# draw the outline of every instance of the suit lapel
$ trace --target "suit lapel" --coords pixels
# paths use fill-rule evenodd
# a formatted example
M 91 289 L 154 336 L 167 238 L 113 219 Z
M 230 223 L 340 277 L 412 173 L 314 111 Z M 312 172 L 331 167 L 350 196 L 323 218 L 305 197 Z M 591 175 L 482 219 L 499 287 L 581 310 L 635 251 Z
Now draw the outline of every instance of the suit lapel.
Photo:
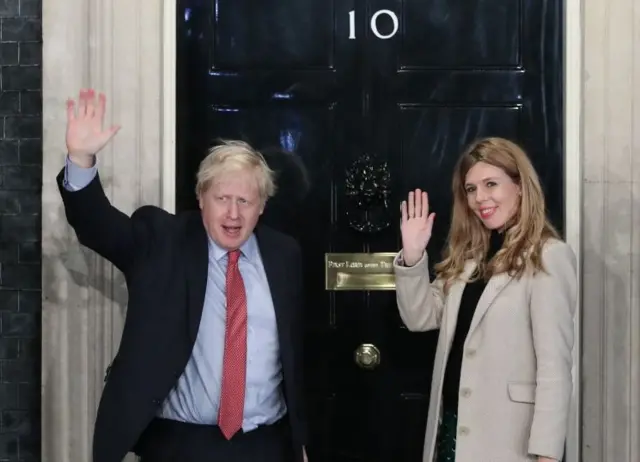
M 187 278 L 188 331 L 191 341 L 195 342 L 201 320 L 208 276 L 208 238 L 199 213 L 194 213 L 187 223 L 186 241 L 184 245 L 185 251 L 185 262 Z M 269 286 L 275 310 L 278 328 L 282 333 L 285 325 L 287 325 L 286 312 L 284 305 L 286 298 L 284 281 L 286 281 L 285 268 L 279 256 L 277 246 L 273 246 L 272 239 L 267 230 L 259 226 L 256 230 L 256 235 L 258 242 L 258 246 Z
M 269 230 L 259 225 L 256 229 L 255 233 L 257 238 L 259 250 L 269 286 L 276 317 L 277 324 L 279 332 L 287 332 L 284 328 L 288 323 L 287 317 L 287 311 L 284 306 L 286 299 L 285 289 L 286 273 L 282 258 L 279 254 L 279 250 L 273 242 L 273 237 L 270 235 Z
M 185 262 L 187 277 L 188 330 L 191 341 L 195 342 L 198 332 L 203 310 L 208 274 L 208 240 L 206 231 L 204 227 L 200 213 L 194 213 L 188 222 L 187 229 L 185 247 Z
M 513 278 L 508 273 L 504 272 L 490 278 L 478 302 L 469 330 L 468 338 L 477 327 L 497 297 Z

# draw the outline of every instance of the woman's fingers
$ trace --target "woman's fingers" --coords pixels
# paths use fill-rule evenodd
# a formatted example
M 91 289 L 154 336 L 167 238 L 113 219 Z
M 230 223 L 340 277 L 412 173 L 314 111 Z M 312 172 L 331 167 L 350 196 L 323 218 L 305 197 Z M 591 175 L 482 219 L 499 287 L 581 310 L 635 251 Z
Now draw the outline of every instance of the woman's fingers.
M 403 222 L 411 218 L 421 218 L 425 220 L 429 219 L 429 207 L 428 194 L 420 189 L 419 188 L 409 192 L 407 201 L 401 201 L 401 213 Z
M 423 197 L 422 193 L 420 189 L 416 189 L 414 193 L 415 197 L 415 203 L 414 216 L 419 219 L 422 215 L 422 209 Z
M 410 193 L 409 191 L 408 204 L 408 217 L 412 219 L 415 215 L 415 202 L 414 193 L 412 190 Z
M 427 221 L 427 228 L 429 235 L 431 235 L 435 217 L 435 213 L 432 213 L 428 216 Z
M 429 212 L 429 207 L 428 196 L 426 192 L 422 192 L 422 199 L 421 204 L 422 202 L 421 216 L 425 218 L 425 220 L 428 216 Z

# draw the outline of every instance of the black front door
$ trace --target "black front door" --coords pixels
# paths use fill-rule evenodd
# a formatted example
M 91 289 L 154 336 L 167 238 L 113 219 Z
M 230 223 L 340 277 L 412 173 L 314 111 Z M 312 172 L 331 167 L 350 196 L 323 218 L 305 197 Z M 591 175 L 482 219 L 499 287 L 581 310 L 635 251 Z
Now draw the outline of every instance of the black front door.
M 196 207 L 193 191 L 195 171 L 206 150 L 218 138 L 244 139 L 259 149 L 282 152 L 274 158 L 279 165 L 300 161 L 308 176 L 284 174 L 281 195 L 269 205 L 265 220 L 297 236 L 303 248 L 306 284 L 306 383 L 310 425 L 310 462 L 419 462 L 421 458 L 436 333 L 408 333 L 398 317 L 394 291 L 325 291 L 325 253 L 392 252 L 399 250 L 399 203 L 409 190 L 420 186 L 428 191 L 437 219 L 429 253 L 438 257 L 446 237 L 451 204 L 450 181 L 453 164 L 464 145 L 479 136 L 502 135 L 522 143 L 531 155 L 544 184 L 552 221 L 563 230 L 562 73 L 562 3 L 543 0 L 178 0 L 178 96 L 177 209 Z M 361 345 L 373 345 L 380 353 L 380 364 L 371 370 L 357 365 L 353 356 Z M 307 181 L 309 194 L 301 194 Z

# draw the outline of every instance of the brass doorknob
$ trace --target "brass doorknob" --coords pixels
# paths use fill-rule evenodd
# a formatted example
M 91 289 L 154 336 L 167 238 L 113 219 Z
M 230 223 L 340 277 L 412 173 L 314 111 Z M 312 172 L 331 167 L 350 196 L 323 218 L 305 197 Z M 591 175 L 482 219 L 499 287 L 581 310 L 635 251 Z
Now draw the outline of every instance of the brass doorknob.
M 357 347 L 354 353 L 354 359 L 356 363 L 360 368 L 370 370 L 375 369 L 380 363 L 380 351 L 375 345 L 371 344 L 362 344 Z

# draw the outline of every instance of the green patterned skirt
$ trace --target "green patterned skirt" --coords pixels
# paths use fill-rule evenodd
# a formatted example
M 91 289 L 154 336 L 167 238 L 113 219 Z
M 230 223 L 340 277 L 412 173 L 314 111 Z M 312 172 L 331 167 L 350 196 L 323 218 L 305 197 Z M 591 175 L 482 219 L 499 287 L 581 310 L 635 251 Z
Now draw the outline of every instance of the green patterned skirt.
M 456 448 L 457 422 L 457 412 L 444 409 L 438 431 L 435 462 L 455 462 Z

